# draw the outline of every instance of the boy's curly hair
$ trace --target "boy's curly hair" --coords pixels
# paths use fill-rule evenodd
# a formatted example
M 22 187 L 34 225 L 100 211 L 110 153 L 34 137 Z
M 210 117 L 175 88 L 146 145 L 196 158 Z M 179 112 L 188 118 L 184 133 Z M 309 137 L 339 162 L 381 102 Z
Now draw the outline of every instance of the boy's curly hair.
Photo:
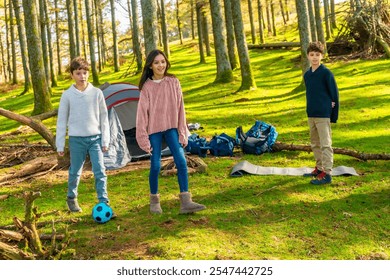
M 80 57 L 75 57 L 71 62 L 69 68 L 70 73 L 73 73 L 73 71 L 78 70 L 84 70 L 89 71 L 89 64 L 84 58 Z
M 307 49 L 307 55 L 310 52 L 315 51 L 313 52 L 318 52 L 322 54 L 324 53 L 324 48 L 323 44 L 319 41 L 315 41 L 317 42 L 313 42 L 309 43 L 309 45 Z

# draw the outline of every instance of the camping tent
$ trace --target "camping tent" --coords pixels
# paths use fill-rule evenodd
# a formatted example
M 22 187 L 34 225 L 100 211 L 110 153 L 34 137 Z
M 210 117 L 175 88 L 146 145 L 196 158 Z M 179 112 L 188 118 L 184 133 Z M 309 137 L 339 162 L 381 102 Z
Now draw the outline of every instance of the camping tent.
M 150 157 L 138 146 L 135 136 L 136 116 L 140 92 L 137 86 L 127 83 L 116 83 L 110 84 L 106 83 L 101 88 L 104 95 L 108 111 L 108 115 L 110 127 L 110 147 L 108 152 L 104 156 L 104 163 L 107 169 L 116 169 L 125 166 L 128 162 Z M 164 143 L 162 155 L 167 155 L 171 153 Z

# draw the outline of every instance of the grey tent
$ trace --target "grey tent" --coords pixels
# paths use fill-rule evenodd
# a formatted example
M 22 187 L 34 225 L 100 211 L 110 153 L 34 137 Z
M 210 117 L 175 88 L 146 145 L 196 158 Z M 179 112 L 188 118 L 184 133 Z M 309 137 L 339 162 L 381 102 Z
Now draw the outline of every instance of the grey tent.
M 110 84 L 106 83 L 101 88 L 104 95 L 108 111 L 108 115 L 110 127 L 110 147 L 108 152 L 104 156 L 104 163 L 107 169 L 116 169 L 124 166 L 131 161 L 147 158 L 149 157 L 138 145 L 135 137 L 136 125 L 136 115 L 140 92 L 137 86 L 127 83 L 116 83 Z M 164 143 L 162 155 L 167 155 L 171 153 Z

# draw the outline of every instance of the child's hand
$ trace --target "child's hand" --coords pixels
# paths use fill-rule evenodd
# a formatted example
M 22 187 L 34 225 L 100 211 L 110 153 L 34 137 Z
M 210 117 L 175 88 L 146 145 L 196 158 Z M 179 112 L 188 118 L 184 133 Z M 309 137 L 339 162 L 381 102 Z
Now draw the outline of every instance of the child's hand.
M 335 106 L 335 102 L 330 103 L 332 104 L 332 108 L 336 107 Z
M 62 151 L 63 152 L 58 152 L 58 154 L 60 157 L 64 156 L 64 152 Z
M 104 146 L 103 145 L 102 150 L 103 152 L 107 152 L 108 151 L 108 147 Z

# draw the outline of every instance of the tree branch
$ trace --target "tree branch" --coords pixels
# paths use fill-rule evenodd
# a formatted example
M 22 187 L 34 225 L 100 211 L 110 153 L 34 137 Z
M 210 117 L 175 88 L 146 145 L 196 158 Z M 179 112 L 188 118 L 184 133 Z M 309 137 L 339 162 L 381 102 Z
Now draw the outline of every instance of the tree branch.
M 364 161 L 371 160 L 390 160 L 390 155 L 385 153 L 381 154 L 377 154 L 365 153 L 352 150 L 350 150 L 342 148 L 333 148 L 333 152 L 336 154 L 341 154 L 346 155 L 357 158 Z M 301 145 L 287 144 L 279 142 L 276 142 L 272 147 L 273 151 L 280 151 L 284 150 L 295 151 L 301 151 L 312 152 L 311 146 L 307 145 Z
M 17 114 L 3 108 L 0 108 L 0 115 L 16 121 L 25 125 L 29 126 L 40 134 L 49 144 L 55 151 L 55 148 L 56 150 L 54 137 L 50 130 L 38 120 L 32 118 Z

